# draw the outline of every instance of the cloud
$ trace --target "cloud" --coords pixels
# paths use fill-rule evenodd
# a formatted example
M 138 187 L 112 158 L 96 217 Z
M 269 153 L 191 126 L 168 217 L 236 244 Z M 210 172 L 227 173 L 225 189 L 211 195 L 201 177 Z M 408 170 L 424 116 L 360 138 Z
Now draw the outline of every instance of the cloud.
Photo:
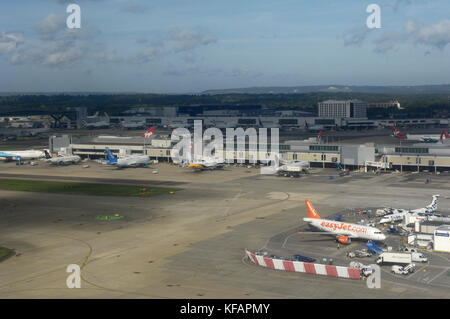
M 58 66 L 69 65 L 73 64 L 79 60 L 84 56 L 84 50 L 79 47 L 75 47 L 65 50 L 56 50 L 52 52 L 46 52 L 42 57 L 41 64 L 47 66 Z
M 151 62 L 156 60 L 162 57 L 163 55 L 161 50 L 157 48 L 147 48 L 143 50 L 142 50 L 129 60 L 132 63 L 142 64 Z
M 349 32 L 345 35 L 344 36 L 344 46 L 361 46 L 362 44 L 367 38 L 371 30 L 365 27 L 355 27 Z
M 15 32 L 0 32 L 0 54 L 10 53 L 16 50 L 19 44 L 23 43 L 23 37 L 21 33 Z
M 141 44 L 147 44 L 149 42 L 148 38 L 147 38 L 143 36 L 138 36 L 140 37 L 136 38 L 136 43 Z
M 168 69 L 162 73 L 166 76 L 177 77 L 192 77 L 196 75 L 201 75 L 212 76 L 216 77 L 221 74 L 225 74 L 223 70 L 219 68 L 214 68 L 202 66 L 195 63 L 187 63 L 180 66 L 175 66 L 171 64 L 166 68 Z
M 30 64 L 51 67 L 65 67 L 70 66 L 81 60 L 86 55 L 86 48 L 80 45 L 66 46 L 60 42 L 55 42 L 48 45 L 42 46 L 29 46 L 25 47 L 11 55 L 9 60 L 11 64 L 17 65 L 24 64 Z
M 103 2 L 106 0 L 77 0 L 79 1 L 71 0 L 56 0 L 57 3 L 62 4 L 69 4 L 77 2 L 92 2 L 94 3 Z
M 174 76 L 178 77 L 189 76 L 193 73 L 199 74 L 203 72 L 198 65 L 189 63 L 179 67 L 178 65 L 177 67 L 170 65 L 167 70 L 163 72 L 163 75 L 170 76 Z
M 242 78 L 257 78 L 262 76 L 264 74 L 260 72 L 255 72 L 249 70 L 249 69 L 233 68 L 230 73 L 226 75 L 233 77 Z
M 406 35 L 412 39 L 415 43 L 424 45 L 429 46 L 435 47 L 442 50 L 450 43 L 450 20 L 446 19 L 427 27 L 420 24 L 416 22 L 411 20 L 406 23 L 405 27 L 405 31 Z
M 402 30 L 398 31 L 386 32 L 371 41 L 374 46 L 374 52 L 378 54 L 384 54 L 390 51 L 394 51 L 398 49 L 401 44 L 416 44 L 440 49 L 444 49 L 450 42 L 450 20 L 446 19 L 426 27 L 422 24 L 412 20 L 407 21 L 404 25 Z M 344 46 L 356 46 L 360 47 L 365 42 L 372 30 L 365 28 L 355 28 L 343 37 L 344 42 Z
M 148 13 L 149 9 L 149 7 L 148 6 L 134 3 L 131 3 L 122 8 L 121 11 L 126 13 L 135 14 L 144 14 Z
M 35 25 L 35 29 L 41 39 L 46 40 L 52 40 L 56 38 L 60 33 L 67 29 L 65 20 L 65 16 L 60 16 L 53 14 L 49 14 L 47 17 L 40 21 Z
M 209 45 L 209 44 L 217 42 L 217 38 L 215 36 L 203 34 L 197 31 L 187 30 L 189 29 L 172 28 L 169 33 L 169 38 L 174 44 L 174 48 L 175 52 L 177 52 L 193 50 L 201 46 Z
M 165 56 L 182 54 L 182 59 L 189 64 L 192 64 L 200 59 L 197 51 L 200 47 L 209 45 L 218 41 L 215 36 L 202 33 L 202 32 L 185 29 L 173 28 L 166 35 L 159 39 L 153 40 L 147 48 L 141 50 L 133 57 L 129 59 L 130 62 L 135 63 L 147 63 L 155 61 Z M 138 37 L 135 41 L 139 44 L 145 45 L 150 41 L 145 37 Z M 172 74 L 177 74 L 181 72 L 169 72 Z
M 11 48 L 24 41 L 20 35 L 1 33 L 0 44 L 0 50 L 6 51 L 10 51 L 9 62 L 14 65 L 27 64 L 39 66 L 58 68 L 70 67 L 85 59 L 91 59 L 100 62 L 118 62 L 122 60 L 114 51 L 109 52 L 107 47 L 100 43 L 94 41 L 98 32 L 88 26 L 78 29 L 67 29 L 65 22 L 65 16 L 61 15 L 50 14 L 35 24 L 35 30 L 38 36 L 35 40 L 20 46 L 20 48 L 11 52 Z
M 392 50 L 397 50 L 399 44 L 403 43 L 405 40 L 404 34 L 392 32 L 390 33 L 385 33 L 376 39 L 374 41 L 375 45 L 374 52 L 380 54 L 384 54 Z
M 106 46 L 102 44 L 98 44 L 98 45 L 90 47 L 89 57 L 99 62 L 106 63 L 119 63 L 124 61 L 125 59 L 117 53 L 117 51 L 113 49 L 114 50 L 109 50 Z
M 0 32 L 0 54 L 7 54 L 9 62 L 14 65 L 29 65 L 57 68 L 73 67 L 83 61 L 91 61 L 97 63 L 118 63 L 123 62 L 137 64 L 145 64 L 160 60 L 167 56 L 180 56 L 181 61 L 193 65 L 199 61 L 198 48 L 217 42 L 217 38 L 213 35 L 187 29 L 175 28 L 169 30 L 162 36 L 156 39 L 150 40 L 146 37 L 140 37 L 136 38 L 137 51 L 127 56 L 123 56 L 111 49 L 101 41 L 97 42 L 99 32 L 85 23 L 81 29 L 71 29 L 67 28 L 64 15 L 49 14 L 34 25 L 35 36 L 26 43 L 20 32 Z M 193 71 L 191 67 L 186 71 Z
M 390 1 L 387 3 L 382 4 L 382 7 L 392 7 L 394 11 L 395 12 L 396 12 L 400 9 L 408 7 L 415 5 L 424 4 L 425 4 L 430 1 L 428 0 L 397 0 L 393 1 Z

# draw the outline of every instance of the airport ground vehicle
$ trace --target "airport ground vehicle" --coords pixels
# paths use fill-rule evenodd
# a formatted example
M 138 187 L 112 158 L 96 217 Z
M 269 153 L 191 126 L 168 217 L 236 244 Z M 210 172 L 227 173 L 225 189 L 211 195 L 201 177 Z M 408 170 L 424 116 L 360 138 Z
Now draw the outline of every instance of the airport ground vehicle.
M 418 252 L 417 248 L 411 247 L 405 247 L 403 250 L 403 252 L 412 252 L 410 253 L 414 252 Z
M 356 256 L 355 252 L 348 252 L 347 255 L 347 257 L 351 258 L 355 258 Z
M 411 253 L 412 259 L 412 261 L 419 262 L 426 262 L 429 260 L 421 253 L 417 252 L 413 252 Z
M 408 264 L 410 265 L 403 266 L 397 265 L 393 265 L 391 268 L 391 272 L 397 274 L 401 274 L 406 275 L 415 271 L 415 264 Z
M 385 253 L 380 254 L 376 261 L 377 264 L 387 263 L 406 264 L 410 264 L 412 261 L 412 255 L 409 253 L 395 253 L 383 252 Z
M 350 261 L 349 267 L 358 269 L 360 272 L 361 276 L 367 277 L 368 276 L 372 274 L 374 270 L 371 268 L 361 263 L 356 261 L 352 261 L 351 263 Z
M 417 248 L 411 247 L 405 247 L 402 252 L 406 252 L 411 253 L 412 257 L 412 261 L 419 262 L 426 262 L 429 260 L 423 254 L 419 252 Z
M 294 255 L 293 258 L 298 261 L 305 262 L 309 262 L 311 263 L 316 261 L 316 259 L 300 255 L 296 254 L 298 255 Z
M 367 251 L 370 253 L 374 255 L 378 254 L 382 254 L 384 251 L 384 250 L 377 246 L 375 244 L 373 241 L 369 241 L 366 243 Z
M 372 254 L 366 250 L 365 249 L 361 249 L 361 250 L 352 251 L 347 253 L 347 256 L 350 258 L 355 258 L 355 257 L 359 258 L 368 257 L 372 256 Z

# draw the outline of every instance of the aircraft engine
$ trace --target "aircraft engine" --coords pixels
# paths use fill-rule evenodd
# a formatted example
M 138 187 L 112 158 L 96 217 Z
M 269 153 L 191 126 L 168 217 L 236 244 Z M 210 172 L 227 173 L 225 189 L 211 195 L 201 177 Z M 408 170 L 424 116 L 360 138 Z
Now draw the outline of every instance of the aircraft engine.
M 351 239 L 349 237 L 345 236 L 338 236 L 337 239 L 338 242 L 344 244 L 349 244 L 351 243 Z

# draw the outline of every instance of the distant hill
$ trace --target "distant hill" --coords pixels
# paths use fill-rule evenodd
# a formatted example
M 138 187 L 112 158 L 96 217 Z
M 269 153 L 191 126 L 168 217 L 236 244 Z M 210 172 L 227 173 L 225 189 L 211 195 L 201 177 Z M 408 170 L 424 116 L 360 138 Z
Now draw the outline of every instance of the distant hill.
M 211 95 L 220 94 L 285 94 L 308 93 L 315 92 L 338 93 L 361 93 L 396 94 L 450 94 L 450 84 L 446 84 L 442 85 L 431 85 L 409 86 L 355 86 L 333 85 L 304 86 L 286 87 L 253 87 L 245 88 L 227 89 L 207 90 L 202 92 L 202 94 L 207 94 Z

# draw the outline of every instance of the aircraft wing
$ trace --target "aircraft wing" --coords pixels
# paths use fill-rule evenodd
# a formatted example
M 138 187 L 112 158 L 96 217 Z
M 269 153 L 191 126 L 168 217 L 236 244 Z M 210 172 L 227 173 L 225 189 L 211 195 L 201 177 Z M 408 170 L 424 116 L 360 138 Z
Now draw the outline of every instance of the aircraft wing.
M 213 162 L 206 162 L 202 163 L 202 165 L 209 168 L 213 167 L 217 165 L 217 163 Z
M 340 236 L 345 236 L 351 238 L 355 238 L 355 236 L 353 234 L 349 233 L 342 233 L 338 234 L 331 232 L 326 231 L 320 232 L 309 232 L 300 231 L 296 232 L 300 235 L 303 234 L 307 234 L 322 235 L 326 235 L 330 236 L 331 235 L 335 237 Z

